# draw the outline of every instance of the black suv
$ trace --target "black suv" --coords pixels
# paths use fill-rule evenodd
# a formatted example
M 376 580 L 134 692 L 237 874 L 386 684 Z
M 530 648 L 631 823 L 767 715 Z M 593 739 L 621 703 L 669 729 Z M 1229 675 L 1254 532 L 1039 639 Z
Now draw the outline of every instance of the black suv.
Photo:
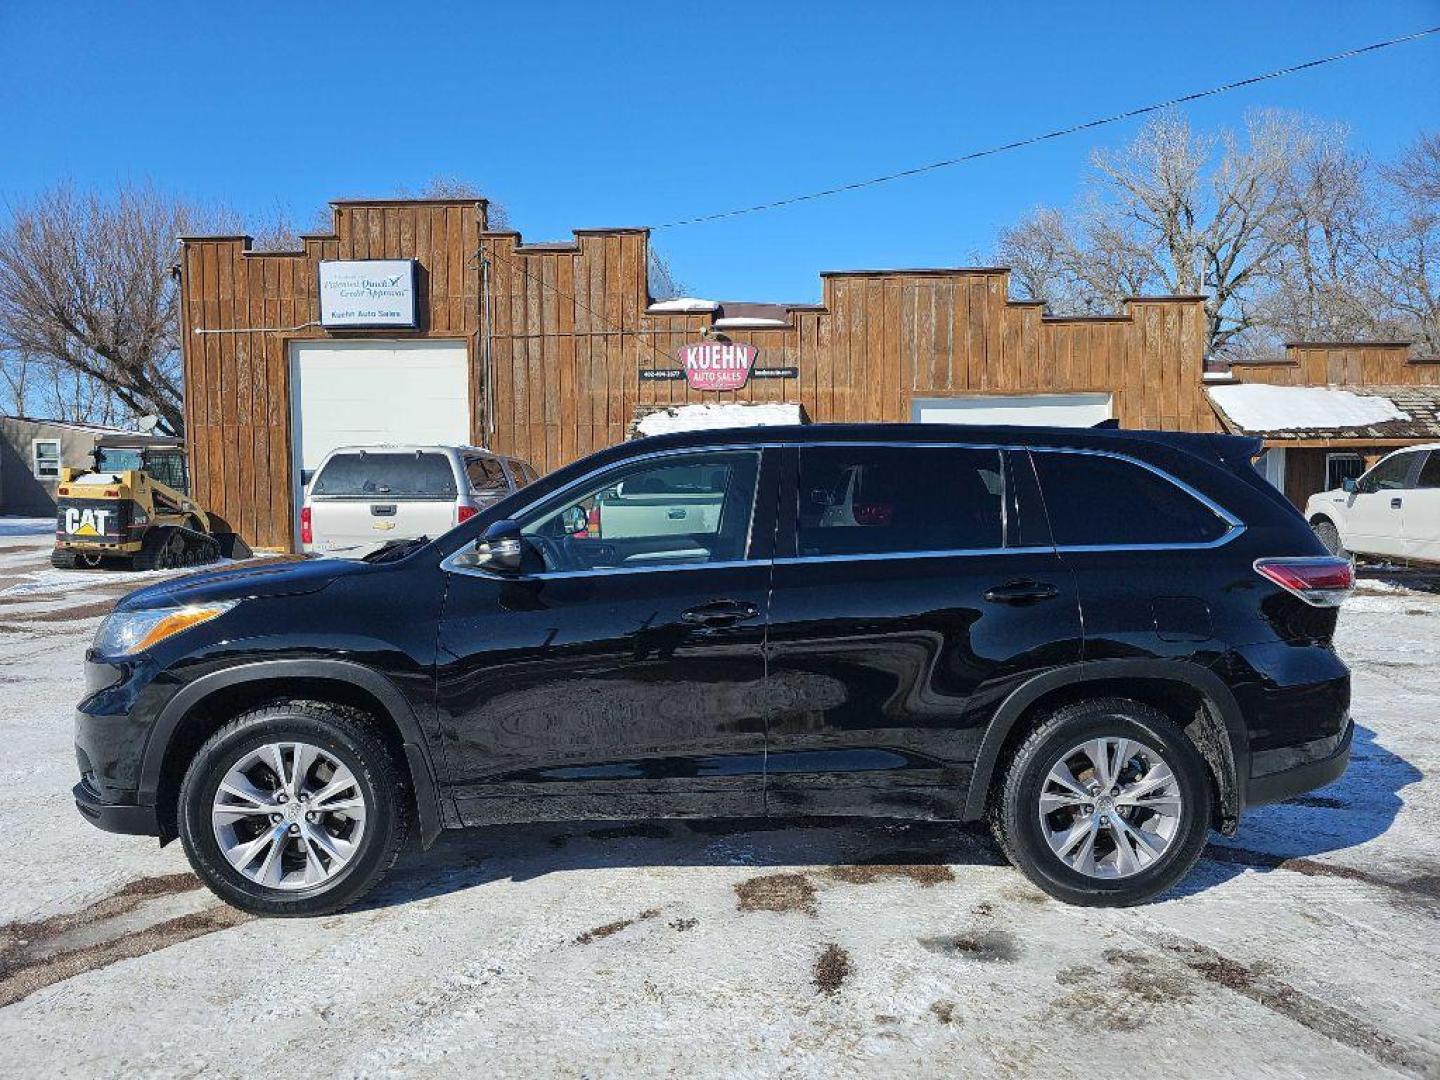
M 88 691 L 77 718 L 78 809 L 101 828 L 181 839 L 195 870 L 227 902 L 270 915 L 326 913 L 352 903 L 383 876 L 414 826 L 427 847 L 443 828 L 553 819 L 855 815 L 990 822 L 1008 857 L 1047 893 L 1075 904 L 1138 903 L 1175 883 L 1195 863 L 1210 828 L 1233 834 L 1244 809 L 1331 782 L 1346 768 L 1351 741 L 1348 671 L 1331 647 L 1337 605 L 1352 585 L 1351 563 L 1327 555 L 1299 513 L 1251 467 L 1257 441 L 1227 436 L 1107 430 L 860 425 L 713 431 L 646 439 L 605 450 L 534 483 L 437 539 L 399 543 L 360 562 L 305 560 L 191 575 L 131 593 L 104 622 L 87 657 Z

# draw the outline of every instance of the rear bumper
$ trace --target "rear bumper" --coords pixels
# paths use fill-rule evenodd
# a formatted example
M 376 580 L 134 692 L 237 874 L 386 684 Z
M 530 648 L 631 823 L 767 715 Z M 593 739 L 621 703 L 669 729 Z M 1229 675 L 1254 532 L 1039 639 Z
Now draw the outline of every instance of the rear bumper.
M 109 803 L 101 801 L 99 793 L 83 780 L 76 784 L 72 791 L 77 809 L 86 820 L 102 830 L 115 833 L 156 836 L 160 835 L 155 807 L 131 804 Z
M 1344 773 L 1349 763 L 1355 725 L 1348 719 L 1337 746 L 1324 755 L 1290 765 L 1283 769 L 1260 776 L 1251 776 L 1246 786 L 1245 799 L 1247 807 L 1278 802 L 1332 783 Z

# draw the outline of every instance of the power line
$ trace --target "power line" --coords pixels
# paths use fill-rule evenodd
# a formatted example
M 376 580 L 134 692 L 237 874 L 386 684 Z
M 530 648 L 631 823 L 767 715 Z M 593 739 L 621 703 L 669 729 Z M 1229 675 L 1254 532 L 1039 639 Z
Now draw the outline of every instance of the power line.
M 1440 32 L 1440 25 L 1401 36 L 1285 67 L 1166 100 L 1133 108 L 1122 112 L 946 159 L 863 180 L 759 204 L 691 217 L 651 226 L 655 230 L 681 227 L 745 215 L 815 200 L 915 176 L 1063 137 L 1293 74 L 1423 38 Z

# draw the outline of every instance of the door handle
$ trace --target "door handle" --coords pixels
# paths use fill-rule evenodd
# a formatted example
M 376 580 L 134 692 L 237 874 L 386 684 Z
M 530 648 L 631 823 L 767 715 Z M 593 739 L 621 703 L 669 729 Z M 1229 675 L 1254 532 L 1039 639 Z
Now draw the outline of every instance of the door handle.
M 1390 501 L 1390 505 L 1392 509 L 1402 509 L 1402 497 L 1392 497 Z
M 706 627 L 719 627 L 749 620 L 758 616 L 759 608 L 751 603 L 726 600 L 718 600 L 685 610 L 680 617 L 682 622 L 691 625 Z
M 1057 587 L 1052 584 L 1030 580 L 1015 580 L 987 589 L 983 596 L 987 602 L 1015 605 L 1024 605 L 1055 598 L 1059 593 Z

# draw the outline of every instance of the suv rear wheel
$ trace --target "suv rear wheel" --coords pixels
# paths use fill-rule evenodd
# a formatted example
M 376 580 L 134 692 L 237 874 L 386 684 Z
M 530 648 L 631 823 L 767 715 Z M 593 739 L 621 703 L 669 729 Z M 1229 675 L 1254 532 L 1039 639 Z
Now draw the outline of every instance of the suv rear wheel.
M 179 792 L 178 819 L 180 838 L 194 870 L 217 895 L 237 908 L 260 915 L 300 916 L 330 913 L 350 905 L 375 886 L 392 865 L 409 832 L 410 804 L 400 771 L 370 717 L 360 711 L 327 704 L 293 701 L 268 704 L 233 719 L 206 741 L 190 763 Z
M 1210 785 L 1204 760 L 1184 734 L 1163 712 L 1129 699 L 1101 699 L 1064 706 L 1045 719 L 1019 747 L 1003 779 L 991 819 L 997 839 L 1009 859 L 1041 889 L 1066 903 L 1093 906 L 1123 906 L 1146 901 L 1179 881 L 1197 861 L 1208 832 Z

